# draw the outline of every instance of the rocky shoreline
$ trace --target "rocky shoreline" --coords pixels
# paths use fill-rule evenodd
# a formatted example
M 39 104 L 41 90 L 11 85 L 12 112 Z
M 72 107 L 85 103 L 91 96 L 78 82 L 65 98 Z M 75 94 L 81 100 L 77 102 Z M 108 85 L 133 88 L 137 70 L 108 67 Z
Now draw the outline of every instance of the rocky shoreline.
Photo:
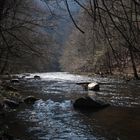
M 2 125 L 6 115 L 10 113 L 8 112 L 13 112 L 19 108 L 20 106 L 25 105 L 31 105 L 35 103 L 35 102 L 39 99 L 33 96 L 22 96 L 22 95 L 21 91 L 17 88 L 15 87 L 18 85 L 22 83 L 23 82 L 27 82 L 26 75 L 22 76 L 23 77 L 7 75 L 2 75 L 4 76 L 0 76 L 0 123 L 2 127 Z M 7 133 L 8 126 L 6 126 L 7 127 L 6 129 L 1 127 L 0 132 L 0 139 L 5 140 L 15 140 L 15 139 L 11 134 Z M 40 80 L 40 78 L 39 76 L 35 76 L 31 79 L 38 80 Z M 5 127 L 5 123 L 4 125 Z

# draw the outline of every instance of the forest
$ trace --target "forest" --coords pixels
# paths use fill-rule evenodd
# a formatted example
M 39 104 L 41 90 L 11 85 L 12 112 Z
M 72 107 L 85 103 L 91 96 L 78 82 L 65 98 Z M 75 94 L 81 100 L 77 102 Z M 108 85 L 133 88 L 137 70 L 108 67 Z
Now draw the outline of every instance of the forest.
M 1 35 L 0 37 L 1 41 L 0 52 L 0 72 L 1 74 L 6 73 L 12 73 L 31 72 L 48 71 L 54 66 L 51 66 L 51 63 L 55 63 L 55 61 L 53 55 L 54 50 L 56 45 L 56 41 L 55 43 L 54 38 L 49 32 L 50 29 L 56 27 L 55 18 L 54 19 L 48 9 L 43 5 L 44 3 L 40 1 L 34 0 L 30 1 L 26 0 L 13 0 L 7 1 L 9 0 L 4 0 L 2 1 L 1 1 L 0 20 L 0 24 L 1 24 L 0 28 Z
M 0 140 L 138 140 L 140 136 L 139 132 L 140 128 L 140 75 L 140 0 L 0 0 Z
M 36 0 L 30 1 L 10 0 L 12 1 L 2 1 L 0 11 L 1 34 L 0 59 L 0 73 L 10 73 L 33 72 L 56 71 L 61 68 L 61 71 L 81 72 L 102 73 L 112 74 L 125 73 L 126 75 L 133 74 L 135 78 L 138 78 L 138 74 L 140 70 L 139 58 L 140 54 L 139 45 L 139 22 L 140 18 L 139 1 L 135 0 L 129 1 L 122 0 L 110 1 L 90 1 L 85 3 L 75 0 L 75 2 L 81 9 L 73 19 L 70 6 L 68 4 L 66 8 L 61 8 L 59 4 L 60 0 L 52 3 L 56 7 L 49 6 L 50 1 L 42 2 Z M 59 24 L 64 24 L 57 20 L 60 18 L 65 18 L 63 13 L 68 9 L 70 15 L 66 14 L 65 16 L 70 16 L 73 22 L 76 26 L 70 31 L 64 34 L 62 29 L 57 30 Z M 62 38 L 61 34 L 66 35 L 68 39 L 56 39 L 59 35 Z M 74 58 L 75 61 L 70 65 L 69 65 Z M 54 8 L 58 8 L 58 10 L 54 10 Z M 53 57 L 57 55 L 57 59 Z
M 140 57 L 139 41 L 140 36 L 139 31 L 140 26 L 139 21 L 140 19 L 139 2 L 135 1 L 127 1 L 123 0 L 111 1 L 105 1 L 101 0 L 98 1 L 94 0 L 94 2 L 90 1 L 86 7 L 81 5 L 79 1 L 75 1 L 84 9 L 80 14 L 79 19 L 79 24 L 81 31 L 75 30 L 75 28 L 71 34 L 70 33 L 69 40 L 71 40 L 66 42 L 66 46 L 63 53 L 61 62 L 63 70 L 70 71 L 79 71 L 100 73 L 115 74 L 120 73 L 128 75 L 133 73 L 135 78 L 138 78 L 138 74 L 140 70 L 140 65 L 139 61 Z M 71 60 L 74 60 L 72 64 L 70 66 L 69 64 Z

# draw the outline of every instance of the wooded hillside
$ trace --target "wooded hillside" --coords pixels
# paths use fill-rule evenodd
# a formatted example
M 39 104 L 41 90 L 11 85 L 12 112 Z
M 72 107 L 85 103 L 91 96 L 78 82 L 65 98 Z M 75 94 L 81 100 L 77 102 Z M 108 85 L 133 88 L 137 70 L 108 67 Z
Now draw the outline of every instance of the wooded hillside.
M 45 2 L 38 0 L 34 0 L 30 1 L 26 0 L 1 0 L 0 3 L 0 73 L 7 73 L 5 72 L 12 73 L 28 72 L 43 71 L 49 71 L 51 67 L 52 63 L 54 63 L 53 52 L 55 48 L 56 44 L 52 36 L 48 33 L 46 29 L 52 28 L 56 26 L 55 22 L 51 20 L 48 20 L 48 17 L 53 16 L 48 9 Z
M 80 7 L 82 8 L 77 25 L 80 29 L 74 29 L 72 33 L 69 37 L 69 39 L 66 43 L 64 53 L 60 62 L 62 65 L 62 69 L 66 71 L 73 71 L 102 73 L 112 74 L 113 73 L 133 73 L 136 78 L 138 78 L 138 73 L 140 70 L 140 45 L 139 47 L 140 41 L 140 5 L 139 1 L 133 0 L 114 0 L 116 1 L 94 0 L 95 1 L 90 0 L 87 5 L 82 5 L 79 1 L 75 0 Z

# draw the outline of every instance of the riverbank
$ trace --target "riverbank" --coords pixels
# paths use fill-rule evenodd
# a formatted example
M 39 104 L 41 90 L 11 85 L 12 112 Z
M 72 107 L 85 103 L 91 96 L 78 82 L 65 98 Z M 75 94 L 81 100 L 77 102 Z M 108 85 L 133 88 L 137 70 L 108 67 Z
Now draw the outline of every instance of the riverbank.
M 102 77 L 115 78 L 124 80 L 128 81 L 133 80 L 140 80 L 138 79 L 135 78 L 133 73 L 126 73 L 128 74 L 124 73 L 117 72 L 111 73 L 113 74 L 98 72 L 100 73 L 88 72 L 72 72 L 73 74 L 77 74 L 86 76 L 91 77 Z M 140 76 L 140 71 L 138 74 L 139 78 Z
M 24 84 L 29 82 L 32 79 L 23 79 L 26 77 L 22 75 L 21 76 L 13 75 L 2 75 L 4 76 L 0 76 L 0 113 L 0 139 L 5 140 L 15 140 L 20 139 L 20 137 L 27 139 L 30 137 L 25 130 L 29 127 L 25 126 L 23 121 L 22 123 L 20 119 L 19 121 L 16 115 L 19 111 L 26 109 L 32 106 L 32 105 L 39 99 L 32 95 L 34 94 L 32 93 L 24 93 L 24 91 L 22 88 Z M 36 75 L 35 78 L 39 79 L 38 78 Z M 33 80 L 34 78 L 34 77 L 32 78 Z M 30 96 L 31 94 L 32 96 Z

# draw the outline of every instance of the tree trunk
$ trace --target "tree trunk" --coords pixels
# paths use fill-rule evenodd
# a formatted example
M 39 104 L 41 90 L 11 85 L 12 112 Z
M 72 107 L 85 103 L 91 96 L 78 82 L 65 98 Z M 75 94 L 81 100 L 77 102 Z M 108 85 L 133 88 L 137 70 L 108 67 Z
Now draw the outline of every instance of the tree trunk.
M 136 79 L 140 79 L 139 78 L 137 71 L 136 66 L 134 58 L 134 55 L 132 51 L 131 46 L 129 46 L 129 51 L 131 59 L 132 66 L 134 74 L 134 76 Z

